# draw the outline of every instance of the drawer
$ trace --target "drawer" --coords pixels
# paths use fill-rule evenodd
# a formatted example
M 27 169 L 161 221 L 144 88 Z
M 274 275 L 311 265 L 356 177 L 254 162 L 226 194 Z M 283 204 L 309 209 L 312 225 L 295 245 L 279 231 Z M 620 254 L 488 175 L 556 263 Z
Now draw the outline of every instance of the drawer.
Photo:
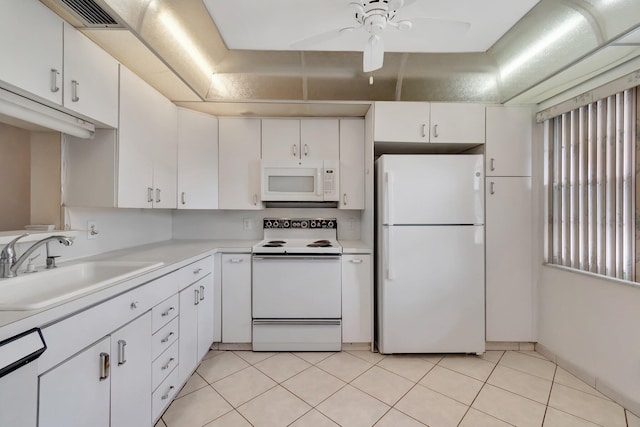
M 178 341 L 176 341 L 152 363 L 152 390 L 155 390 L 178 364 L 178 356 L 179 350 Z
M 176 317 L 179 313 L 179 295 L 176 294 L 152 308 L 152 332 L 154 333 Z
M 152 396 L 152 418 L 155 422 L 162 414 L 165 409 L 172 401 L 178 392 L 180 387 L 178 373 L 178 369 L 174 368 L 167 377 L 153 393 Z
M 179 271 L 181 275 L 180 290 L 185 288 L 209 274 L 213 272 L 213 266 L 214 264 L 212 255 L 207 257 L 186 266 L 180 269 Z
M 179 329 L 179 317 L 175 317 L 174 319 L 157 332 L 153 334 L 152 341 L 152 360 L 154 360 L 174 343 L 178 339 Z

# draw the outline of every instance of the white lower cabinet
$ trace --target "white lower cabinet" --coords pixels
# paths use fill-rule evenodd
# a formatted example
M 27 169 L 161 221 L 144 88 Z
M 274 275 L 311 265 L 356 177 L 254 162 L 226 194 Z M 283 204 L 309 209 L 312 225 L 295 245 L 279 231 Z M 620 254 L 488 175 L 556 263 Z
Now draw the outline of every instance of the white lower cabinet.
M 39 427 L 45 427 L 126 426 L 137 427 L 151 424 L 151 371 L 148 366 L 151 356 L 151 313 L 147 312 L 141 316 L 58 366 L 40 376 L 39 383 Z
M 222 254 L 221 260 L 222 288 L 222 343 L 250 343 L 252 339 L 251 283 L 251 254 Z
M 530 177 L 486 177 L 486 223 L 485 227 L 486 237 L 486 341 L 535 341 L 534 302 L 534 290 L 532 278 L 532 241 L 531 218 L 532 206 Z
M 179 345 L 180 351 L 179 382 L 186 382 L 208 350 L 213 342 L 214 309 L 213 298 L 214 279 L 211 273 L 181 291 L 179 295 L 180 305 L 180 334 Z
M 342 342 L 347 343 L 370 343 L 372 339 L 373 317 L 373 295 L 371 255 L 365 254 L 350 255 L 344 254 L 342 258 Z

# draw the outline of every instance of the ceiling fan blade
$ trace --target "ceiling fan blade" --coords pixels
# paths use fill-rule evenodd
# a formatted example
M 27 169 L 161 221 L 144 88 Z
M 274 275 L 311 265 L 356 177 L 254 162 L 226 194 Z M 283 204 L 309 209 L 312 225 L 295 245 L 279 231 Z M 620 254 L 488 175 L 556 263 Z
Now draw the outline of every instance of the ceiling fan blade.
M 455 20 L 443 18 L 427 17 L 413 17 L 409 19 L 413 24 L 410 32 L 416 30 L 420 31 L 420 28 L 430 29 L 432 31 L 444 31 L 452 33 L 464 34 L 468 31 L 471 25 L 469 22 Z
M 384 56 L 384 48 L 383 41 L 381 37 L 377 35 L 372 35 L 369 39 L 363 53 L 363 72 L 370 72 L 382 68 L 383 64 Z
M 312 36 L 295 42 L 290 45 L 292 49 L 299 50 L 303 50 L 305 49 L 321 43 L 333 40 L 339 37 L 344 33 L 353 31 L 362 27 L 363 26 L 357 26 L 353 27 L 347 27 L 333 30 L 317 34 Z

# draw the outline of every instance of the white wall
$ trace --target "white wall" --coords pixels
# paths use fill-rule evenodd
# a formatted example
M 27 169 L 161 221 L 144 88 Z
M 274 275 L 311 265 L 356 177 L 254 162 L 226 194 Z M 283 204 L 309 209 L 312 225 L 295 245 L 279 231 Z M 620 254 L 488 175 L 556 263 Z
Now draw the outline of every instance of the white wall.
M 295 208 L 297 209 L 271 208 L 262 210 L 252 211 L 184 211 L 178 210 L 173 212 L 173 238 L 178 239 L 244 239 L 261 240 L 263 236 L 262 219 L 269 217 L 309 218 L 320 217 L 334 217 L 338 219 L 338 238 L 345 240 L 360 240 L 360 221 L 361 211 L 346 211 L 334 209 Z M 251 229 L 243 229 L 243 219 L 248 219 L 251 224 Z

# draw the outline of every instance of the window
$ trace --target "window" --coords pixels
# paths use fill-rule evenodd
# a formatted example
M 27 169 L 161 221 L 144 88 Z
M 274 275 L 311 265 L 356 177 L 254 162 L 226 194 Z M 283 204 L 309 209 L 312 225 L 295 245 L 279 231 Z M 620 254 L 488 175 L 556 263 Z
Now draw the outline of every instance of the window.
M 636 179 L 636 123 L 637 117 L 636 88 L 616 94 L 545 121 L 545 135 L 546 153 L 545 166 L 548 212 L 546 262 L 632 281 L 635 279 Z

